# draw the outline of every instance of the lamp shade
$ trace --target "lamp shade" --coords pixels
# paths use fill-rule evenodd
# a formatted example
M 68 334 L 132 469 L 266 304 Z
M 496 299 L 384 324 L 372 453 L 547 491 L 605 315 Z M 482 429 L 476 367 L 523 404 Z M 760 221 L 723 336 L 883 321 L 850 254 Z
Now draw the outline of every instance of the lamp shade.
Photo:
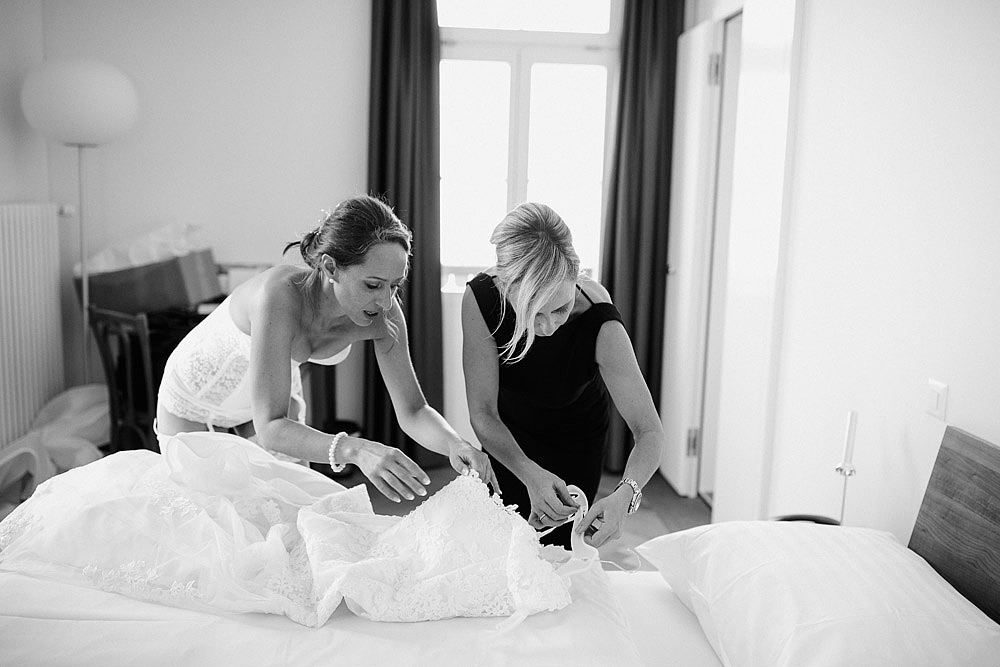
M 29 73 L 22 87 L 21 102 L 24 113 L 30 124 L 46 137 L 71 145 L 98 145 L 106 143 L 127 132 L 136 120 L 138 104 L 136 92 L 131 82 L 123 72 L 112 66 L 98 61 L 82 60 L 50 61 Z

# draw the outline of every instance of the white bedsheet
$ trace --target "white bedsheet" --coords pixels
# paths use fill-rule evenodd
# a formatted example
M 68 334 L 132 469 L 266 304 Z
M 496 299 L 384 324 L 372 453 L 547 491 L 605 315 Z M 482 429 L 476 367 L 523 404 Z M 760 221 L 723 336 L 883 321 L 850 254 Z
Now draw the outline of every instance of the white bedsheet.
M 607 571 L 611 586 L 627 617 L 640 656 L 647 667 L 720 667 L 721 663 L 711 647 L 701 628 L 696 616 L 688 610 L 656 571 L 619 572 Z
M 364 620 L 341 607 L 322 628 L 307 628 L 275 614 L 212 614 L 149 603 L 90 588 L 33 578 L 19 573 L 0 572 L 0 665 L 64 666 L 99 665 L 103 667 L 233 665 L 249 666 L 370 665 L 416 666 L 587 665 L 643 665 L 617 597 L 612 593 L 607 575 L 596 567 L 573 578 L 573 603 L 561 611 L 535 614 L 506 634 L 492 635 L 501 618 L 463 618 L 415 623 L 383 623 Z M 656 589 L 645 591 L 626 585 L 629 600 L 646 592 L 672 595 L 661 579 Z M 625 583 L 640 585 L 640 578 Z

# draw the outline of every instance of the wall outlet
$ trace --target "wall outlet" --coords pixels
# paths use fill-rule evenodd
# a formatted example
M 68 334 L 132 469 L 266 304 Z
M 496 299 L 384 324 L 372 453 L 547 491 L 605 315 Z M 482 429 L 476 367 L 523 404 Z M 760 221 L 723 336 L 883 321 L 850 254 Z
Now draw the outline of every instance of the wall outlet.
M 928 414 L 945 422 L 947 405 L 948 385 L 933 379 L 928 379 L 928 390 L 926 410 Z

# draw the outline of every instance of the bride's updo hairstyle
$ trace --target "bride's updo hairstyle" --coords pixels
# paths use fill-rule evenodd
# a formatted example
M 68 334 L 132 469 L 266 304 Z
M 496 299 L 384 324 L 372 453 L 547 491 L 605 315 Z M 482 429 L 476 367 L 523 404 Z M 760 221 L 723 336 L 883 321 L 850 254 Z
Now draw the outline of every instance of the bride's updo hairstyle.
M 506 363 L 516 363 L 524 358 L 534 341 L 534 320 L 543 305 L 552 299 L 561 284 L 568 279 L 576 281 L 580 271 L 580 261 L 573 247 L 571 232 L 559 215 L 547 205 L 529 202 L 520 204 L 506 215 L 493 231 L 489 241 L 495 246 L 497 279 L 501 300 L 501 322 L 508 302 L 513 306 L 515 316 L 514 329 L 511 339 L 501 347 L 501 360 Z
M 327 254 L 342 268 L 362 263 L 369 249 L 376 245 L 386 242 L 398 243 L 410 257 L 412 234 L 396 215 L 389 204 L 378 198 L 368 195 L 362 195 L 343 201 L 324 217 L 317 228 L 305 234 L 300 241 L 290 242 L 285 246 L 283 254 L 293 247 L 298 246 L 303 260 L 312 270 L 305 283 L 307 288 L 312 288 L 315 282 L 321 279 L 322 257 Z

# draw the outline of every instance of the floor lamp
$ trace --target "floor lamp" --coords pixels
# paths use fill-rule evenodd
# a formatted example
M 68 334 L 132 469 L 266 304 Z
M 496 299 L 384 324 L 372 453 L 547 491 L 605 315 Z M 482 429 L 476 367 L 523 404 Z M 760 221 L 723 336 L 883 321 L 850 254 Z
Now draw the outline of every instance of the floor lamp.
M 47 61 L 27 75 L 21 91 L 22 108 L 29 123 L 45 137 L 77 149 L 79 242 L 81 277 L 83 382 L 89 382 L 89 288 L 84 197 L 84 150 L 106 144 L 128 131 L 136 120 L 138 104 L 135 89 L 126 75 L 114 66 L 92 60 Z

